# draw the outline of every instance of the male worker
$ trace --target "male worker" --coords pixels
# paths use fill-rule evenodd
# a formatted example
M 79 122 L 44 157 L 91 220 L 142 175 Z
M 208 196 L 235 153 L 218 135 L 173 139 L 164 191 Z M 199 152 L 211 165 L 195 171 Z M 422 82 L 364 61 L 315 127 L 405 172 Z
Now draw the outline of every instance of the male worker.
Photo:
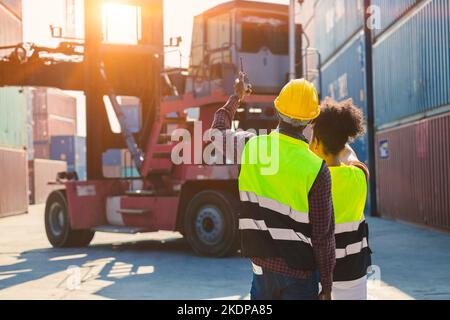
M 284 88 L 274 103 L 280 119 L 278 129 L 269 135 L 256 136 L 249 132 L 234 132 L 230 130 L 235 114 L 240 102 L 247 95 L 243 81 L 237 81 L 235 94 L 231 96 L 225 106 L 216 112 L 212 128 L 221 131 L 229 139 L 232 135 L 234 146 L 234 162 L 243 154 L 239 180 L 239 188 L 242 205 L 239 224 L 242 238 L 242 251 L 244 256 L 252 260 L 254 275 L 251 293 L 252 300 L 269 300 L 273 299 L 304 300 L 331 300 L 332 278 L 335 260 L 334 217 L 331 193 L 331 177 L 327 164 L 309 150 L 308 142 L 303 133 L 306 126 L 320 115 L 318 95 L 313 85 L 304 79 L 290 81 Z M 270 159 L 277 162 L 276 170 L 272 172 L 263 172 L 268 164 L 255 155 L 270 155 Z M 319 294 L 319 275 L 323 291 Z M 253 157 L 256 161 L 249 161 Z

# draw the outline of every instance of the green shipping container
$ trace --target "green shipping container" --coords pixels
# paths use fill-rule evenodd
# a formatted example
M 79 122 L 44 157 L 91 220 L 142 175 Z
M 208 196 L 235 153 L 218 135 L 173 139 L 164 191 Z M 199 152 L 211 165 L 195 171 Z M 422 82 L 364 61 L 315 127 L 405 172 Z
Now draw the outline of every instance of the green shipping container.
M 27 148 L 27 100 L 25 92 L 20 87 L 7 87 L 5 88 L 0 88 L 0 146 L 5 147 L 19 149 Z

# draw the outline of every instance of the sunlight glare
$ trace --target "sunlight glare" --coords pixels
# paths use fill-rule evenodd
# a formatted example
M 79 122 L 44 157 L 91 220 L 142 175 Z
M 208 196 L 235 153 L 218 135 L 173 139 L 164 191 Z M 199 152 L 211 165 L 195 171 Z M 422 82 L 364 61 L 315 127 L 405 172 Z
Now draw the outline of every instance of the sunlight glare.
M 102 10 L 104 41 L 108 43 L 121 44 L 129 44 L 136 45 L 139 41 L 141 37 L 141 8 L 137 6 L 113 3 L 105 3 Z

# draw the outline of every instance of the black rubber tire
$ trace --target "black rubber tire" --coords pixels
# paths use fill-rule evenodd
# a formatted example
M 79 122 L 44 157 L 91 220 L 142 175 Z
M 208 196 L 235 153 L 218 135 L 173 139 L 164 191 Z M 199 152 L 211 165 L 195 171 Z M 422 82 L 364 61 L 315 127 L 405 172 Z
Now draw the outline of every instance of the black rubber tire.
M 184 216 L 184 234 L 189 244 L 196 254 L 211 257 L 222 257 L 231 255 L 236 253 L 239 243 L 238 220 L 239 200 L 226 192 L 213 190 L 208 190 L 197 194 L 189 203 Z M 202 209 L 209 208 L 213 208 L 221 217 L 221 223 L 222 227 L 217 230 L 221 230 L 216 243 L 208 243 L 201 238 L 197 230 L 196 224 Z
M 56 248 L 66 248 L 85 247 L 89 245 L 95 235 L 95 231 L 87 230 L 73 230 L 70 225 L 66 195 L 65 190 L 59 190 L 51 193 L 47 199 L 45 211 L 45 226 L 47 237 L 52 246 Z M 59 210 L 60 214 L 58 216 L 58 224 L 59 232 L 55 232 L 55 210 Z

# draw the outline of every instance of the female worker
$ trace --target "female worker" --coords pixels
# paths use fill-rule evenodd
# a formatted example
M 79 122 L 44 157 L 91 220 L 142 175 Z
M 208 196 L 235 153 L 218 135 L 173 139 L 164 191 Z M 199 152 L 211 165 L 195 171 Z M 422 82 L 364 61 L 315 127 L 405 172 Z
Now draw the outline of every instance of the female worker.
M 336 226 L 335 232 L 336 244 L 336 266 L 334 271 L 333 288 L 332 292 L 334 300 L 367 300 L 367 270 L 371 263 L 371 253 L 368 243 L 368 229 L 364 216 L 364 211 L 367 194 L 369 173 L 367 167 L 360 162 L 348 143 L 364 133 L 364 123 L 362 111 L 354 106 L 352 100 L 347 100 L 339 104 L 328 97 L 321 106 L 321 115 L 313 122 L 313 136 L 310 147 L 313 152 L 326 161 L 331 173 L 332 187 L 332 195 Z

